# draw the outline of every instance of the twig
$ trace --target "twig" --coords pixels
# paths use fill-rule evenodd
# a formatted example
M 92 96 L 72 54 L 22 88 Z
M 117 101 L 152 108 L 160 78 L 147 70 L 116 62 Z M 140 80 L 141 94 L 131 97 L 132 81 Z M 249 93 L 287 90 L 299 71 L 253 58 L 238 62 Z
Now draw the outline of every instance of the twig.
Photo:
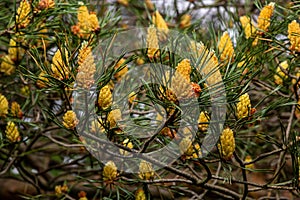
M 3 174 L 7 173 L 7 171 L 11 168 L 15 161 L 17 157 L 16 158 L 17 154 L 17 151 L 16 151 L 14 156 L 8 164 L 5 169 L 0 172 L 0 176 L 5 175 Z
M 215 177 L 216 176 L 220 176 L 219 175 L 221 168 L 221 162 L 219 162 L 218 167 L 216 173 Z M 209 190 L 205 190 L 199 197 L 199 199 L 203 199 L 206 194 L 208 191 Z M 214 180 L 212 184 L 215 185 L 217 182 L 217 180 Z
M 283 147 L 285 150 L 287 147 L 286 143 L 288 142 L 288 141 L 291 129 L 293 119 L 295 110 L 295 105 L 293 105 L 292 108 L 288 122 L 288 126 L 287 127 L 286 132 L 283 139 L 284 140 Z M 278 179 L 278 177 L 279 173 L 284 165 L 281 164 L 284 157 L 286 153 L 286 151 L 282 151 L 279 156 L 278 162 L 276 168 L 276 170 L 274 174 L 272 183 L 275 183 Z
M 44 134 L 44 136 L 45 136 L 53 142 L 62 146 L 70 148 L 68 147 L 83 147 L 86 145 L 80 144 L 66 144 L 57 140 L 56 139 L 52 137 L 51 133 L 48 134 L 49 133 Z
M 244 163 L 243 162 L 236 153 L 237 152 L 234 152 L 234 156 L 237 161 L 239 164 L 242 170 L 243 181 L 245 182 L 244 184 L 244 188 L 242 200 L 245 200 L 247 196 L 248 192 L 248 188 L 247 177 Z

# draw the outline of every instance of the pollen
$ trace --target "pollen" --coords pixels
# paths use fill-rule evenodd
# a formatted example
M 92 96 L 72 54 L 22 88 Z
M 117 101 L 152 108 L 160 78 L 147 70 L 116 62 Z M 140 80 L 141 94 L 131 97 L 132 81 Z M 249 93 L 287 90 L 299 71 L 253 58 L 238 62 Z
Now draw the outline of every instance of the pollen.
M 38 5 L 38 9 L 41 10 L 43 10 L 53 8 L 55 7 L 55 2 L 52 0 L 40 0 Z
M 205 111 L 201 111 L 201 112 L 198 119 L 198 126 L 199 130 L 203 132 L 207 131 L 209 124 L 210 117 L 209 116 L 207 112 Z
M 112 161 L 108 161 L 105 165 L 103 169 L 102 176 L 103 174 L 103 180 L 106 181 L 113 181 L 117 178 L 118 174 L 117 172 L 117 168 L 114 162 Z
M 251 111 L 251 104 L 249 96 L 246 92 L 244 95 L 243 93 L 243 95 L 239 97 L 239 102 L 237 104 L 237 115 L 239 119 L 241 119 L 247 117 L 249 114 L 250 109 Z
M 30 22 L 30 14 L 31 10 L 30 3 L 26 0 L 22 0 L 19 7 L 17 11 L 16 20 L 16 24 L 17 22 L 18 27 L 23 28 L 27 27 Z
M 184 137 L 179 144 L 179 146 L 181 153 L 185 155 L 186 159 L 197 158 L 201 157 L 201 154 L 202 156 L 200 145 L 198 143 L 194 143 L 194 145 L 192 141 L 189 137 Z
M 22 118 L 23 115 L 20 105 L 15 101 L 11 103 L 11 114 L 13 117 Z
M 114 75 L 114 78 L 119 82 L 122 78 L 128 71 L 128 68 L 126 64 L 124 64 L 126 60 L 123 58 L 121 58 L 116 64 L 114 67 L 114 68 L 116 71 Z
M 186 28 L 190 26 L 191 24 L 191 15 L 187 14 L 185 14 L 181 17 L 180 22 L 180 23 L 179 27 L 182 28 Z
M 247 155 L 245 158 L 244 162 L 251 162 L 252 160 L 251 156 Z M 244 166 L 249 169 L 254 169 L 254 164 L 252 164 L 254 163 L 250 164 Z
M 122 142 L 122 145 L 131 149 L 133 148 L 133 145 L 131 141 L 127 138 Z M 120 150 L 120 154 L 125 155 L 123 156 L 127 156 L 129 153 L 127 150 L 121 149 Z
M 81 2 L 79 2 L 80 7 L 78 8 L 77 15 L 78 22 L 76 25 L 72 26 L 72 32 L 82 38 L 87 39 L 90 35 L 93 32 L 97 32 L 100 28 L 98 19 L 96 14 L 92 12 L 90 14 L 87 7 L 88 6 L 83 5 L 83 3 Z
M 231 40 L 227 31 L 225 31 L 220 39 L 218 46 L 219 52 L 221 53 L 220 58 L 221 61 L 225 61 L 227 62 L 232 58 L 234 57 L 234 51 L 233 44 Z
M 100 91 L 98 99 L 98 103 L 99 107 L 100 107 L 105 110 L 105 109 L 109 108 L 112 104 L 112 94 L 108 85 L 106 85 L 100 89 Z
M 42 71 L 42 73 L 41 71 L 38 77 L 38 81 L 37 79 L 36 83 L 39 88 L 46 88 L 48 85 L 49 81 L 47 77 L 45 76 L 47 75 L 46 72 Z
M 142 160 L 140 163 L 139 168 L 139 177 L 144 180 L 149 180 L 154 178 L 154 172 L 152 166 L 152 164 L 146 161 Z
M 300 24 L 296 22 L 296 20 L 292 21 L 288 26 L 288 37 L 290 41 L 291 47 L 290 45 L 290 50 L 298 52 L 300 52 Z
M 7 138 L 10 142 L 15 142 L 20 141 L 20 135 L 17 127 L 14 122 L 10 121 L 9 121 L 6 127 L 5 133 Z
M 24 54 L 24 49 L 20 47 L 18 47 L 18 45 L 16 41 L 14 40 L 16 39 L 10 39 L 9 45 L 8 54 L 13 62 L 15 62 L 21 60 L 21 59 Z
M 258 30 L 258 34 L 263 34 L 261 33 L 267 32 L 270 25 L 270 20 L 274 10 L 275 4 L 274 2 L 273 2 L 263 7 L 258 17 L 257 26 Z
M 159 32 L 159 36 L 160 40 L 166 40 L 167 35 L 169 32 L 168 26 L 166 22 L 163 18 L 159 12 L 160 11 L 155 11 L 152 17 L 152 22 L 157 28 Z
M 64 57 L 63 59 L 62 53 L 60 49 L 57 50 L 52 59 L 51 69 L 54 77 L 60 80 L 62 80 L 69 77 L 69 73 L 68 64 L 69 66 L 68 57 L 68 51 L 64 48 Z
M 253 25 L 251 21 L 250 17 L 246 16 L 241 16 L 240 19 L 241 24 L 245 34 L 246 39 L 247 39 L 254 35 L 256 30 L 256 29 Z
M 154 5 L 152 1 L 150 0 L 145 0 L 146 7 L 151 11 L 154 10 Z
M 128 6 L 129 4 L 128 0 L 117 0 L 118 3 L 124 6 Z
M 276 84 L 281 85 L 283 84 L 283 80 L 287 78 L 288 76 L 283 72 L 281 68 L 284 68 L 282 69 L 287 70 L 289 66 L 287 61 L 284 61 L 280 63 L 276 70 L 276 74 L 274 76 L 274 80 Z
M 113 110 L 109 113 L 107 117 L 107 121 L 109 122 L 111 128 L 113 128 L 117 126 L 117 122 L 121 120 L 122 118 L 121 110 L 119 109 L 115 109 Z
M 183 59 L 177 66 L 176 71 L 182 75 L 180 76 L 183 76 L 185 78 L 187 82 L 190 82 L 190 78 L 191 70 L 190 60 L 186 59 Z
M 224 129 L 220 137 L 220 143 L 218 144 L 218 148 L 222 157 L 226 160 L 230 160 L 235 150 L 235 140 L 233 132 L 230 128 L 225 128 L 227 129 Z
M 0 72 L 4 73 L 4 74 L 9 76 L 10 75 L 14 73 L 15 71 L 15 67 L 14 63 L 9 55 L 5 55 L 2 60 L 0 67 Z
M 159 45 L 157 33 L 156 28 L 152 25 L 148 28 L 147 33 L 147 45 L 148 51 L 147 49 L 147 54 L 150 59 L 152 59 L 159 56 Z
M 0 94 L 0 117 L 5 117 L 8 113 L 8 103 L 7 99 L 4 95 Z
M 78 123 L 79 122 L 74 111 L 70 110 L 69 110 L 64 114 L 63 119 L 63 125 L 68 129 L 74 129 Z
M 78 60 L 79 67 L 78 68 L 78 73 L 76 79 L 77 82 L 79 87 L 88 88 L 90 88 L 94 83 L 94 76 L 96 69 L 96 67 L 91 47 L 89 47 L 87 41 L 83 42 L 81 47 L 79 51 Z
M 147 200 L 145 192 L 142 188 L 140 188 L 136 191 L 135 196 L 135 200 Z

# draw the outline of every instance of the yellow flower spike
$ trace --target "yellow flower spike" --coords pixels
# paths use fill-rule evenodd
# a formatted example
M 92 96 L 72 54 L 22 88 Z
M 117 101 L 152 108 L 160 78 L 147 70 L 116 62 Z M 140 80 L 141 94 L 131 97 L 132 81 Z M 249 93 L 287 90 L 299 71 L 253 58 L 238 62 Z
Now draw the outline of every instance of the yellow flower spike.
M 151 0 L 145 0 L 146 7 L 151 11 L 154 10 L 154 5 Z
M 188 127 L 184 127 L 183 131 L 182 131 L 184 135 L 184 137 L 188 137 L 191 138 L 192 136 L 192 129 Z
M 118 3 L 126 7 L 130 4 L 129 3 L 128 0 L 117 0 Z
M 12 61 L 10 56 L 9 55 L 5 55 L 3 58 L 3 59 L 0 66 L 0 72 L 4 73 L 6 75 L 10 75 L 14 73 L 15 71 L 15 66 L 13 61 Z
M 102 125 L 102 121 L 100 117 L 97 119 L 96 119 L 91 122 L 90 129 L 91 133 L 95 134 L 100 133 L 105 133 L 105 129 Z
M 168 95 L 174 100 L 177 98 L 178 100 L 183 99 L 190 98 L 193 93 L 191 85 L 190 80 L 186 80 L 187 76 L 183 76 L 178 70 L 176 70 L 174 76 L 173 74 L 172 81 L 170 86 L 170 90 L 167 92 L 171 92 Z M 173 95 L 176 95 L 175 99 L 174 99 Z
M 247 155 L 245 158 L 244 162 L 251 162 L 252 160 L 251 156 Z M 245 165 L 245 168 L 252 169 L 254 169 L 254 164 L 253 163 L 251 164 Z
M 47 75 L 46 72 L 42 71 L 42 73 L 41 71 L 38 77 L 38 81 L 37 79 L 36 83 L 39 88 L 46 88 L 48 85 L 49 80 L 48 79 L 46 76 Z
M 209 75 L 206 80 L 207 84 L 209 85 L 213 85 L 222 81 L 221 76 L 216 69 L 219 65 L 218 59 L 215 54 L 214 51 L 206 49 L 206 47 L 202 44 L 204 43 L 192 42 L 191 42 L 190 46 L 191 48 L 198 57 L 202 55 L 202 59 L 199 64 L 202 65 L 204 65 L 201 72 L 205 75 Z
M 4 95 L 0 94 L 0 117 L 5 117 L 8 113 L 8 103 L 7 99 Z
M 96 13 L 92 13 L 92 11 L 89 16 L 89 30 L 95 32 L 99 31 L 100 28 L 98 19 Z
M 79 121 L 78 120 L 74 111 L 70 110 L 69 110 L 64 114 L 63 119 L 63 125 L 68 129 L 75 129 L 75 128 Z
M 231 59 L 233 59 L 234 55 L 234 51 L 233 44 L 231 40 L 227 31 L 225 31 L 220 39 L 218 46 L 218 49 L 221 54 L 220 56 L 220 60 L 223 61 L 227 62 Z
M 298 179 L 300 182 L 300 157 L 298 157 L 298 168 L 299 172 Z
M 96 71 L 96 67 L 91 47 L 89 47 L 87 41 L 83 42 L 81 47 L 79 51 L 78 60 L 79 67 L 78 68 L 78 73 L 76 77 L 77 82 L 79 87 L 86 88 L 90 88 L 94 83 L 94 75 Z
M 25 50 L 22 48 L 17 46 L 19 45 L 17 43 L 14 39 L 10 39 L 8 53 L 9 57 L 10 55 L 11 60 L 15 62 L 21 60 L 22 56 L 23 58 L 24 52 Z
M 136 93 L 135 92 L 131 92 L 128 96 L 128 102 L 131 104 L 133 104 L 135 99 L 136 99 Z
M 160 114 L 160 112 L 157 112 L 157 114 L 155 120 L 157 124 L 158 124 L 162 123 L 165 119 L 165 115 Z
M 119 109 L 115 109 L 113 110 L 109 113 L 107 117 L 107 121 L 109 122 L 111 128 L 113 128 L 117 126 L 117 122 L 121 120 L 122 118 L 121 110 Z
M 146 161 L 142 160 L 140 163 L 139 168 L 139 177 L 144 180 L 149 180 L 154 178 L 154 172 L 152 166 L 152 164 Z
M 276 70 L 276 74 L 274 75 L 274 79 L 276 84 L 281 85 L 283 84 L 283 80 L 287 78 L 288 77 L 281 69 L 281 67 L 286 70 L 287 70 L 289 66 L 287 61 L 284 61 L 280 63 Z
M 88 47 L 88 43 L 89 42 L 85 41 L 81 44 L 81 48 L 79 49 L 78 58 L 78 63 L 79 67 L 83 68 L 82 66 L 87 59 L 93 59 L 94 61 L 94 58 L 89 56 L 92 55 L 92 49 L 89 45 Z
M 201 157 L 201 149 L 199 144 L 197 143 L 193 144 L 191 139 L 189 138 L 191 137 L 186 137 L 182 139 L 182 140 L 179 144 L 180 152 L 186 156 L 186 159 L 197 158 Z
M 250 110 L 251 112 L 251 104 L 249 96 L 246 92 L 244 95 L 243 93 L 243 95 L 239 97 L 239 102 L 237 104 L 237 115 L 239 119 L 241 119 L 247 117 L 248 117 L 249 113 Z
M 297 119 L 300 119 L 300 99 L 299 99 L 296 106 L 295 115 Z
M 235 150 L 235 140 L 233 132 L 230 128 L 225 128 L 227 129 L 224 129 L 220 137 L 220 143 L 218 144 L 218 148 L 223 159 L 224 158 L 226 160 L 230 160 Z
M 23 115 L 20 105 L 16 102 L 15 101 L 11 103 L 11 114 L 13 117 L 22 118 Z
M 288 29 L 288 37 L 290 41 L 291 47 L 290 45 L 290 50 L 298 52 L 300 52 L 300 24 L 295 20 L 293 20 L 290 24 L 289 22 Z
M 123 63 L 124 64 L 126 60 L 123 58 L 121 58 L 114 67 L 115 71 L 116 70 L 118 71 L 114 74 L 114 78 L 115 77 L 117 81 L 120 81 L 123 76 L 128 72 L 128 68 L 126 64 L 124 67 Z M 119 69 L 122 65 L 122 69 L 121 70 Z
M 147 200 L 145 192 L 142 188 L 140 188 L 136 191 L 135 196 L 135 200 Z
M 193 147 L 194 153 L 192 155 L 193 158 L 197 158 L 202 157 L 202 154 L 200 146 L 198 143 L 196 143 L 191 147 Z
M 112 94 L 108 85 L 106 85 L 100 89 L 100 91 L 98 99 L 98 103 L 99 107 L 100 107 L 105 110 L 105 109 L 109 108 L 112 104 Z
M 147 47 L 148 49 L 147 54 L 150 59 L 153 59 L 155 57 L 159 57 L 159 46 L 157 34 L 156 28 L 152 25 L 148 28 L 147 33 Z
M 210 119 L 210 117 L 209 117 L 207 112 L 205 111 L 206 112 L 201 111 L 198 119 L 198 129 L 199 127 L 200 131 L 204 132 L 207 131 L 209 125 L 208 123 Z
M 17 8 L 16 22 L 19 28 L 25 28 L 30 22 L 30 16 L 31 8 L 30 3 L 26 0 L 22 0 L 18 9 Z
M 78 194 L 79 200 L 88 200 L 88 198 L 86 196 L 86 192 L 82 191 L 81 190 Z
M 122 145 L 131 149 L 133 148 L 133 145 L 131 141 L 127 138 L 122 142 Z M 126 150 L 120 149 L 120 154 L 124 155 L 125 156 L 126 156 L 130 153 Z
M 113 80 L 110 80 L 107 85 L 108 85 L 108 86 L 112 91 L 114 89 L 114 85 Z
M 176 72 L 177 72 L 181 74 L 186 80 L 188 82 L 190 82 L 190 78 L 191 70 L 190 60 L 188 59 L 184 59 L 177 65 Z
M 28 86 L 25 86 L 21 88 L 20 91 L 21 94 L 27 97 L 30 95 L 30 90 Z
M 194 149 L 189 147 L 192 146 L 192 139 L 191 141 L 190 137 L 186 137 L 184 138 L 183 138 L 179 144 L 179 147 L 181 154 L 190 155 L 192 155 L 193 151 L 193 150 Z
M 159 32 L 159 36 L 160 40 L 166 40 L 167 36 L 167 35 L 169 32 L 168 26 L 167 24 L 159 12 L 160 11 L 155 11 L 153 15 L 152 16 L 152 22 L 157 28 Z
M 257 45 L 259 40 L 258 36 L 256 36 L 252 43 L 252 45 L 253 47 Z
M 67 185 L 64 184 L 63 186 L 59 185 L 55 186 L 55 193 L 58 197 L 62 195 L 63 194 L 67 193 L 69 189 Z
M 143 65 L 145 62 L 143 58 L 139 57 L 136 59 L 136 64 L 139 65 Z
M 296 75 L 296 79 L 294 78 L 292 79 L 292 83 L 294 86 L 297 82 L 298 79 L 299 81 L 300 75 L 300 68 L 296 68 L 295 72 L 296 71 L 295 77 Z M 300 82 L 297 83 L 300 84 Z
M 257 23 L 258 33 L 259 34 L 264 34 L 262 33 L 267 32 L 270 25 L 270 20 L 274 10 L 275 4 L 274 2 L 273 2 L 263 7 L 258 17 Z
M 78 23 L 80 27 L 81 30 L 84 31 L 88 32 L 89 24 L 88 20 L 89 18 L 89 12 L 87 6 L 83 5 L 82 1 L 81 3 L 79 2 L 80 6 L 81 5 L 78 9 L 77 14 Z
M 251 36 L 255 34 L 256 29 L 253 25 L 251 21 L 250 17 L 246 16 L 241 16 L 240 19 L 241 24 L 245 34 L 246 39 L 250 38 Z
M 187 14 L 185 14 L 181 17 L 180 22 L 180 23 L 179 27 L 182 28 L 186 28 L 190 26 L 191 24 L 191 15 Z
M 63 59 L 62 54 L 62 53 L 59 48 L 55 53 L 52 59 L 51 69 L 53 73 L 53 76 L 58 79 L 62 80 L 66 78 L 68 78 L 69 74 L 69 70 L 68 65 L 69 67 L 68 56 L 68 52 L 64 47 L 64 53 L 65 59 Z
M 114 162 L 112 161 L 108 161 L 105 165 L 103 169 L 102 176 L 103 174 L 103 180 L 106 181 L 112 181 L 116 180 L 117 176 L 118 176 L 117 169 L 117 168 Z
M 57 196 L 61 196 L 62 195 L 61 186 L 62 185 L 59 185 L 55 186 L 55 193 Z
M 7 138 L 10 142 L 15 142 L 20 141 L 20 137 L 21 138 L 17 127 L 14 122 L 10 121 L 9 121 L 6 127 L 5 133 Z
M 169 31 L 167 23 L 165 21 L 161 15 L 158 10 L 156 10 L 152 17 L 152 23 L 160 30 L 161 28 L 161 32 L 162 31 L 166 34 L 168 34 Z
M 54 0 L 40 0 L 38 5 L 38 9 L 41 10 L 50 9 L 55 7 L 55 3 Z
M 79 2 L 80 7 L 78 8 L 77 15 L 78 23 L 74 26 L 72 26 L 72 31 L 73 33 L 78 35 L 83 38 L 86 39 L 90 36 L 91 32 L 96 32 L 100 29 L 99 22 L 97 16 L 94 12 L 89 13 L 87 6 L 85 6 L 83 2 Z

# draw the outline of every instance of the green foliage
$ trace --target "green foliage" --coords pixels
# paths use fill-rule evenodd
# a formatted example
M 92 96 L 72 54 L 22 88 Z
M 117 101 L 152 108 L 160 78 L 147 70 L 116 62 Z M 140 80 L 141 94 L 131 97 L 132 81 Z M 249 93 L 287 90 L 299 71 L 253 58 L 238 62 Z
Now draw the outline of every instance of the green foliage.
M 240 21 L 242 15 L 248 15 L 255 25 L 259 13 L 269 2 L 261 1 L 251 2 L 217 1 L 208 6 L 201 1 L 171 1 L 171 9 L 163 9 L 159 2 L 152 8 L 143 1 L 137 0 L 129 0 L 127 5 L 119 1 L 86 1 L 81 4 L 72 0 L 63 1 L 37 0 L 30 1 L 30 10 L 24 19 L 29 19 L 29 23 L 22 27 L 18 21 L 19 1 L 2 0 L 0 4 L 0 93 L 5 96 L 9 103 L 8 114 L 0 117 L 0 187 L 0 196 L 15 198 L 20 194 L 23 199 L 84 199 L 83 190 L 88 199 L 135 199 L 137 189 L 142 188 L 148 199 L 176 199 L 182 197 L 205 199 L 223 198 L 236 199 L 253 199 L 265 197 L 299 198 L 299 142 L 300 136 L 299 51 L 291 49 L 288 27 L 293 20 L 299 21 L 299 2 L 276 2 L 269 28 L 260 34 L 258 30 L 248 39 Z M 117 108 L 113 102 L 105 109 L 89 99 L 88 87 L 80 90 L 82 97 L 81 105 L 74 105 L 74 92 L 78 87 L 78 75 L 85 67 L 92 71 L 92 62 L 87 65 L 80 63 L 84 44 L 93 51 L 96 76 L 95 86 L 98 98 L 111 98 L 108 93 L 102 96 L 101 89 L 109 84 L 110 92 L 114 91 L 114 85 L 123 84 L 125 88 L 136 80 L 119 81 L 119 75 L 138 66 L 138 58 L 156 70 L 160 63 L 173 69 L 173 75 L 157 71 L 165 82 L 171 82 L 182 59 L 189 59 L 191 66 L 188 83 L 196 87 L 192 95 L 196 95 L 196 105 L 200 111 L 207 111 L 208 120 L 212 115 L 212 88 L 219 88 L 218 81 L 213 84 L 207 84 L 217 71 L 221 73 L 226 95 L 226 102 L 222 102 L 227 108 L 224 128 L 228 127 L 234 132 L 235 146 L 232 158 L 225 159 L 223 151 L 233 143 L 223 145 L 219 141 L 205 158 L 200 155 L 205 150 L 199 148 L 209 133 L 197 128 L 195 140 L 187 146 L 192 153 L 182 152 L 182 156 L 169 165 L 155 172 L 153 177 L 143 181 L 138 174 L 130 174 L 119 169 L 117 177 L 111 181 L 103 181 L 103 170 L 105 163 L 100 162 L 103 155 L 93 157 L 106 136 L 121 149 L 131 152 L 149 152 L 162 148 L 174 140 L 179 140 L 186 137 L 178 131 L 179 123 L 184 113 L 179 104 L 179 97 L 174 98 L 169 88 L 147 83 L 134 92 L 135 98 L 129 105 L 126 115 L 132 122 L 129 126 L 120 122 L 115 127 L 109 114 Z M 185 39 L 172 37 L 171 33 L 163 43 L 171 42 L 170 47 L 159 49 L 159 56 L 150 59 L 147 49 L 140 49 L 105 58 L 114 42 L 113 38 L 103 49 L 98 48 L 99 42 L 114 37 L 116 33 L 135 27 L 149 27 L 152 23 L 153 15 L 156 8 L 161 13 L 170 30 L 175 30 L 204 44 L 201 52 L 195 56 L 191 47 L 182 55 L 171 53 L 179 47 L 178 43 Z M 105 129 L 104 133 L 88 134 L 93 129 L 65 128 L 65 112 L 86 104 L 84 115 L 88 117 L 96 105 L 98 129 Z M 233 44 L 234 54 L 224 60 L 220 59 L 227 47 L 219 48 L 225 31 L 229 32 L 230 37 Z M 247 117 L 238 118 L 240 97 L 249 93 L 251 104 L 244 107 Z M 10 133 L 19 136 L 15 141 L 10 141 L 7 136 L 7 124 L 11 121 L 17 125 L 18 132 Z M 156 131 L 155 135 L 147 135 L 141 138 L 121 132 L 124 126 L 128 132 L 139 132 L 141 127 L 149 132 Z M 22 116 L 14 116 L 10 104 L 15 101 L 20 105 Z M 84 17 L 86 24 L 80 24 L 78 9 L 85 7 L 89 10 Z M 215 57 L 217 64 L 207 74 L 201 72 Z M 12 61 L 10 67 L 16 69 L 10 74 L 5 66 L 7 55 Z M 185 14 L 191 15 L 191 23 L 185 26 L 181 20 Z M 75 124 L 81 125 L 91 122 L 68 119 Z M 67 190 L 58 191 L 56 186 L 68 185 Z M 186 106 L 193 103 L 187 98 L 182 101 Z M 122 143 L 125 139 L 129 139 L 133 147 Z M 89 16 L 96 12 L 96 24 Z M 215 123 L 209 121 L 199 122 L 199 127 L 204 124 Z M 286 60 L 289 66 L 285 70 L 282 64 Z M 150 76 L 154 83 L 159 76 Z M 109 68 L 103 69 L 104 63 L 109 63 Z M 184 2 L 189 6 L 181 9 Z M 126 102 L 131 93 L 124 97 Z M 278 76 L 282 83 L 276 83 Z M 5 108 L 1 102 L 0 111 Z M 206 15 L 207 9 L 212 14 Z M 202 92 L 194 92 L 199 88 Z M 179 85 L 183 83 L 177 80 Z

